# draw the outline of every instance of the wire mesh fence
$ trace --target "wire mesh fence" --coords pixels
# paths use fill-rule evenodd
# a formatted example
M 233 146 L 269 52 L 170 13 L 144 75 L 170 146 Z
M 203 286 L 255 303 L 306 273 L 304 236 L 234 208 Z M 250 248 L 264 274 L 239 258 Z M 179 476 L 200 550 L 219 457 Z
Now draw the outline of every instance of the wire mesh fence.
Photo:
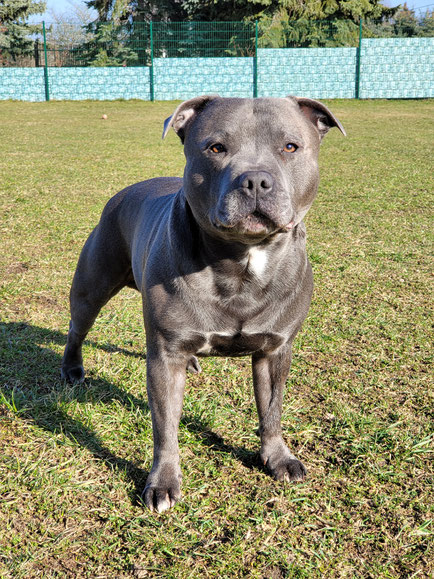
M 47 53 L 47 67 L 94 66 L 150 66 L 152 54 L 154 58 L 235 57 L 255 56 L 255 24 L 239 22 L 142 22 L 125 25 L 116 25 L 111 22 L 89 25 L 84 31 L 80 26 L 66 25 L 47 25 L 45 47 L 43 37 L 35 39 L 33 52 L 23 57 L 16 58 L 5 54 L 2 60 L 0 48 L 0 66 L 44 66 L 44 48 Z
M 274 19 L 266 24 L 251 22 L 130 22 L 119 26 L 111 22 L 93 23 L 84 27 L 62 24 L 41 26 L 41 33 L 34 41 L 33 49 L 24 55 L 17 56 L 0 48 L 0 68 L 26 69 L 25 74 L 3 74 L 3 91 L 0 85 L 0 98 L 23 98 L 27 100 L 40 100 L 52 98 L 136 98 L 155 99 L 184 98 L 202 92 L 216 92 L 229 96 L 282 96 L 286 94 L 302 94 L 316 98 L 354 98 L 434 96 L 434 13 L 429 11 L 416 23 L 391 21 L 313 20 L 281 21 Z M 19 94 L 18 79 L 22 77 L 21 83 L 35 83 L 37 96 L 27 99 Z M 73 74 L 65 69 L 88 69 L 74 75 L 78 80 L 73 82 Z M 43 75 L 43 99 L 40 93 L 41 72 Z M 8 82 L 17 87 L 7 91 Z M 75 85 L 70 91 L 66 90 L 68 84 Z M 387 82 L 391 91 L 384 91 Z M 44 70 L 31 72 L 31 68 Z
M 153 51 L 154 57 L 167 57 L 171 58 L 194 57 L 204 58 L 227 57 L 246 57 L 255 55 L 255 24 L 238 22 L 160 22 L 152 24 L 153 40 Z
M 46 46 L 47 58 L 46 65 L 50 67 L 111 66 L 150 66 L 150 42 L 149 25 L 144 23 L 126 26 L 116 26 L 111 22 L 89 26 L 86 31 L 80 34 L 80 30 L 73 26 L 65 27 L 47 27 L 45 47 L 43 41 L 37 41 L 39 54 L 43 54 L 44 49 Z

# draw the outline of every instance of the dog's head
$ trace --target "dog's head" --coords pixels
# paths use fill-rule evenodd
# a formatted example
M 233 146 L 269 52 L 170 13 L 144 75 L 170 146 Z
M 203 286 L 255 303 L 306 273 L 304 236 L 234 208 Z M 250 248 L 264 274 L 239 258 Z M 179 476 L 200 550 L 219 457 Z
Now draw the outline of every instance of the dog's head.
M 182 103 L 165 123 L 163 138 L 172 126 L 183 142 L 186 159 L 184 178 L 184 192 L 194 216 L 199 225 L 211 235 L 250 244 L 258 243 L 279 232 L 287 232 L 299 223 L 310 207 L 317 192 L 319 178 L 318 155 L 321 140 L 331 127 L 337 126 L 345 135 L 342 125 L 323 104 L 310 99 L 297 97 L 248 99 L 201 96 Z

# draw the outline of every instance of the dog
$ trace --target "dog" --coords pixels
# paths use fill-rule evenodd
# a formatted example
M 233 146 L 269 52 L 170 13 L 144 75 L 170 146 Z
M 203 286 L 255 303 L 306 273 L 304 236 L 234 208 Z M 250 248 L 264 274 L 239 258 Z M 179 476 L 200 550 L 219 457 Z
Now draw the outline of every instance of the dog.
M 172 127 L 183 142 L 186 162 L 183 178 L 165 177 L 148 180 L 128 187 L 117 194 L 105 206 L 100 221 L 87 240 L 79 258 L 70 293 L 71 319 L 61 371 L 63 379 L 73 382 L 84 381 L 82 344 L 101 308 L 125 286 L 136 288 L 142 295 L 147 351 L 147 391 L 152 416 L 154 451 L 153 465 L 147 480 L 143 498 L 149 509 L 161 512 L 173 506 L 181 497 L 181 475 L 177 434 L 181 414 L 186 371 L 200 371 L 198 356 L 251 356 L 255 397 L 259 419 L 260 457 L 275 479 L 287 481 L 304 480 L 306 468 L 290 451 L 282 438 L 281 419 L 284 385 L 290 369 L 292 343 L 308 312 L 313 288 L 312 270 L 306 254 L 304 217 L 316 196 L 319 181 L 318 156 L 321 140 L 330 128 L 337 127 L 345 135 L 342 125 L 326 106 L 312 99 L 296 97 L 244 99 L 204 95 L 183 102 L 165 122 L 163 138 Z

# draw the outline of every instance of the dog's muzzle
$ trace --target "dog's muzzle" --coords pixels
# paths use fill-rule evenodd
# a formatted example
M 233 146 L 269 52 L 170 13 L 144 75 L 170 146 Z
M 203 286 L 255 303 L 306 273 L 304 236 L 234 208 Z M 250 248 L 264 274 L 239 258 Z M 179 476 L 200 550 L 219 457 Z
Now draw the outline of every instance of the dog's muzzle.
M 271 174 L 266 171 L 248 171 L 243 173 L 233 181 L 231 190 L 223 195 L 215 216 L 212 220 L 215 226 L 220 230 L 231 230 L 247 236 L 254 235 L 266 236 L 279 231 L 289 231 L 293 225 L 293 216 L 288 214 L 287 208 L 283 211 L 278 209 L 275 180 Z

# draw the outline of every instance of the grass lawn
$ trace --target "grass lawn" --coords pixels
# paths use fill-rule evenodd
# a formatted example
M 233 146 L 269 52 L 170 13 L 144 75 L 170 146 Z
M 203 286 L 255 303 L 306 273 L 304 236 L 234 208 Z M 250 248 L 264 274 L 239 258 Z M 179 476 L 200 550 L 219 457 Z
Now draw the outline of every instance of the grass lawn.
M 122 102 L 0 103 L 1 245 L 0 268 L 0 578 L 55 577 L 255 577 L 264 579 L 333 577 L 410 578 L 430 577 L 434 571 L 432 508 L 433 503 L 431 334 L 432 194 L 433 101 L 335 101 L 328 104 L 347 129 L 346 139 L 335 129 L 325 139 L 321 154 L 322 177 L 319 195 L 307 217 L 308 247 L 316 283 L 311 311 L 295 343 L 293 363 L 284 404 L 284 438 L 310 471 L 302 484 L 278 484 L 266 474 L 257 456 L 259 443 L 249 359 L 204 358 L 202 374 L 189 376 L 179 437 L 183 474 L 183 500 L 173 509 L 158 516 L 146 510 L 139 499 L 152 459 L 151 419 L 147 403 L 143 329 L 139 294 L 126 289 L 104 308 L 84 346 L 87 380 L 83 386 L 66 385 L 58 377 L 68 324 L 68 291 L 79 252 L 108 198 L 129 183 L 161 175 L 182 175 L 184 156 L 174 132 L 163 142 L 160 138 L 163 120 L 174 110 L 174 103 Z

